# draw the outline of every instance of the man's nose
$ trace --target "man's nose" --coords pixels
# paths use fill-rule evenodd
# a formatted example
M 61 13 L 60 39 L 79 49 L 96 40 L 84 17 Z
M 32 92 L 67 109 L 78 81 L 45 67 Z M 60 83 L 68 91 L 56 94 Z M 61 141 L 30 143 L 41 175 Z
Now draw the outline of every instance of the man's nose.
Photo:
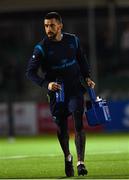
M 51 26 L 48 26 L 48 32 L 51 32 Z

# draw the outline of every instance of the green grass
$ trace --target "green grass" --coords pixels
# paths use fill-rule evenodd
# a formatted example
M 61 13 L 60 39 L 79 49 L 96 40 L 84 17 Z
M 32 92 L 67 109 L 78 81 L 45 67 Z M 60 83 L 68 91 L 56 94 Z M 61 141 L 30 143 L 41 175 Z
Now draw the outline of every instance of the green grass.
M 61 149 L 55 136 L 44 136 L 40 137 L 26 137 L 22 138 L 18 137 L 16 139 L 13 143 L 9 143 L 9 141 L 5 138 L 0 138 L 0 178 L 13 178 L 17 179 L 21 178 L 21 179 L 25 178 L 40 179 L 47 178 L 52 179 L 65 178 L 64 169 L 64 161 Z M 104 179 L 109 178 L 107 179 L 113 178 L 112 179 L 116 178 L 120 179 L 121 178 L 129 178 L 129 143 L 128 134 L 96 134 L 92 135 L 88 134 L 87 137 L 85 163 L 89 172 L 87 176 L 81 177 L 81 178 L 94 179 Z M 72 153 L 74 157 L 75 179 L 80 178 L 77 175 L 76 166 L 76 154 L 74 142 L 74 138 L 71 136 L 70 143 L 71 154 Z

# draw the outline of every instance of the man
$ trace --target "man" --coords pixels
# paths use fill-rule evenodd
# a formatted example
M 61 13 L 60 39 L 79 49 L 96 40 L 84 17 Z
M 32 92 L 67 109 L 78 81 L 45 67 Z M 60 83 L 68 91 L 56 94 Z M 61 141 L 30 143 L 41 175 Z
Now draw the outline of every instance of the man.
M 83 96 L 84 90 L 79 79 L 83 78 L 88 86 L 94 88 L 95 84 L 90 78 L 90 74 L 89 67 L 80 46 L 79 39 L 75 35 L 67 33 L 62 32 L 63 25 L 62 20 L 60 16 L 57 12 L 50 12 L 45 16 L 44 20 L 44 24 L 46 35 L 40 43 L 35 46 L 33 54 L 29 62 L 27 70 L 27 77 L 35 83 L 41 87 L 45 87 L 48 89 L 48 93 L 50 100 L 50 108 L 52 115 L 53 119 L 57 125 L 58 129 L 57 132 L 57 136 L 64 154 L 65 166 L 65 172 L 67 177 L 74 176 L 73 162 L 73 158 L 70 152 L 69 147 L 69 137 L 67 123 L 67 118 L 70 114 L 73 117 L 75 126 L 75 142 L 77 153 L 78 162 L 77 163 L 77 167 L 78 175 L 84 175 L 88 172 L 85 167 L 84 163 L 85 145 L 85 133 L 83 129 L 83 124 L 82 120 L 83 112 Z M 62 89 L 61 85 L 56 80 L 60 79 L 64 86 L 64 102 L 60 106 L 56 100 L 56 92 Z M 41 66 L 43 72 L 45 72 L 45 77 L 44 79 L 38 75 L 38 70 Z

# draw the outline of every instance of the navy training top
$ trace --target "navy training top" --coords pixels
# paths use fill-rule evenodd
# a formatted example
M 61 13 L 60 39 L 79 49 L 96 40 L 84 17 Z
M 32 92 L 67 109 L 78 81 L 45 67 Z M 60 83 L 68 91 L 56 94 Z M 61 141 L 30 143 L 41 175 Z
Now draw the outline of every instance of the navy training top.
M 28 63 L 27 70 L 26 74 L 28 78 L 29 79 L 41 87 L 48 87 L 48 83 L 51 82 L 55 81 L 57 78 L 61 78 L 65 80 L 70 85 L 71 82 L 77 80 L 82 76 L 84 78 L 90 77 L 90 69 L 86 58 L 82 50 L 78 37 L 73 34 L 65 33 L 63 33 L 63 37 L 61 41 L 53 41 L 46 37 L 40 42 L 35 46 L 33 53 Z M 43 73 L 44 71 L 45 75 L 46 76 L 42 77 L 38 73 L 40 66 Z

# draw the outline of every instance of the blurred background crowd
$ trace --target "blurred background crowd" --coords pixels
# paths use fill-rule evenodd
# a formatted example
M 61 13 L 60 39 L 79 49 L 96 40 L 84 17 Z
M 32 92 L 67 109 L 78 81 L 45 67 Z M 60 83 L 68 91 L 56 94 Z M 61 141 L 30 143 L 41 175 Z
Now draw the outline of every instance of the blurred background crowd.
M 79 36 L 84 50 L 86 52 L 88 60 L 92 68 L 92 77 L 96 83 L 96 90 L 99 95 L 111 100 L 129 100 L 129 1 L 127 0 L 74 0 L 35 0 L 18 0 L 20 1 L 12 0 L 1 0 L 0 3 L 0 76 L 0 99 L 1 103 L 6 102 L 28 102 L 43 103 L 47 102 L 46 94 L 45 90 L 35 86 L 30 81 L 26 79 L 25 74 L 27 63 L 32 54 L 35 44 L 41 40 L 44 35 L 43 22 L 43 18 L 46 13 L 50 11 L 57 11 L 62 15 L 64 26 L 64 31 L 74 33 Z M 3 115 L 1 110 L 0 115 Z

